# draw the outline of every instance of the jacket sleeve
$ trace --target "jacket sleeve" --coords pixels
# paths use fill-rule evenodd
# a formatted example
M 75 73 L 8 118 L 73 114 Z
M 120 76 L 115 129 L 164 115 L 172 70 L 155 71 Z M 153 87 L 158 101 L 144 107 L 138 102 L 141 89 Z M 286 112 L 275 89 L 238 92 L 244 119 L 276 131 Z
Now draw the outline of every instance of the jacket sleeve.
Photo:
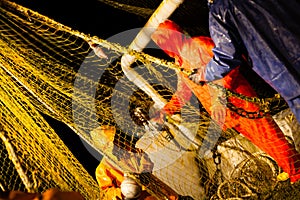
M 157 30 L 152 34 L 151 38 L 165 53 L 171 57 L 176 59 L 180 66 L 182 63 L 181 61 L 182 57 L 182 51 L 184 44 L 188 43 L 188 41 L 192 39 L 186 38 L 181 29 L 177 24 L 170 20 L 167 20 L 160 24 Z M 176 93 L 172 96 L 171 100 L 164 106 L 163 110 L 169 115 L 171 115 L 179 111 L 191 97 L 192 93 L 191 91 L 182 79 L 181 75 L 178 73 L 178 80 L 177 89 Z
M 168 20 L 160 24 L 157 31 L 153 33 L 152 37 L 153 41 L 165 51 L 169 56 L 174 57 L 177 62 L 182 68 L 187 69 L 193 69 L 203 67 L 209 62 L 213 55 L 212 49 L 214 45 L 213 41 L 209 38 L 204 36 L 190 37 L 183 34 L 178 25 L 171 21 Z M 192 91 L 186 83 L 186 82 L 183 78 L 183 74 L 179 73 L 178 78 L 177 91 L 172 97 L 170 101 L 164 106 L 163 110 L 169 115 L 171 115 L 179 111 L 190 99 L 192 95 Z
M 163 107 L 163 110 L 167 113 L 165 114 L 171 115 L 175 114 L 175 113 L 180 111 L 180 110 L 190 99 L 192 95 L 192 91 L 191 90 L 185 82 L 181 74 L 178 74 L 178 80 L 177 89 L 176 93 L 172 96 L 171 100 Z
M 243 45 L 239 35 L 238 36 L 238 31 L 235 27 L 231 22 L 232 13 L 228 5 L 222 1 L 217 1 L 210 6 L 209 19 L 209 28 L 211 37 L 215 44 L 215 46 L 213 49 L 214 56 L 206 66 L 206 72 L 205 77 L 206 81 L 211 81 L 223 78 L 227 74 L 242 63 L 242 51 Z
M 106 157 L 104 157 L 101 161 L 97 168 L 95 173 L 97 182 L 98 182 L 100 190 L 100 193 L 101 199 L 106 200 L 111 199 L 113 200 L 122 199 L 122 193 L 121 195 L 120 185 L 123 180 L 124 180 L 123 173 L 121 172 L 112 165 Z

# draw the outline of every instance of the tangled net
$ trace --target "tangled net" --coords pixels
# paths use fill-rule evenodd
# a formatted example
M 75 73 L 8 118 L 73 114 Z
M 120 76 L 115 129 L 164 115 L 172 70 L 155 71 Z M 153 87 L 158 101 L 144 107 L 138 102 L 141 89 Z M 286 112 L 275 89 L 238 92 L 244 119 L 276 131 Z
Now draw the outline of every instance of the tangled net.
M 2 190 L 26 190 L 32 192 L 41 192 L 48 188 L 55 187 L 65 190 L 77 190 L 88 199 L 98 199 L 101 192 L 96 183 L 44 118 L 42 113 L 64 123 L 84 140 L 124 171 L 140 172 L 149 161 L 147 155 L 135 146 L 145 132 L 145 126 L 150 108 L 154 103 L 151 97 L 124 76 L 119 62 L 124 53 L 135 55 L 137 59 L 133 67 L 147 82 L 151 84 L 160 97 L 166 101 L 175 93 L 177 85 L 176 65 L 172 62 L 143 52 L 130 52 L 118 37 L 106 40 L 79 32 L 19 5 L 5 0 L 0 0 L 0 77 L 1 109 L 0 116 L 1 156 L 0 185 Z M 146 186 L 149 192 L 160 199 L 167 199 L 170 194 L 188 196 L 196 199 L 204 195 L 211 199 L 258 198 L 272 191 L 276 191 L 277 183 L 274 178 L 280 171 L 271 158 L 257 154 L 260 150 L 246 142 L 248 146 L 238 146 L 239 160 L 233 163 L 239 164 L 231 170 L 227 167 L 221 171 L 220 165 L 228 158 L 224 158 L 217 147 L 231 140 L 242 141 L 235 130 L 229 129 L 222 132 L 212 153 L 213 157 L 199 158 L 195 145 L 186 137 L 175 131 L 168 135 L 170 125 L 161 131 L 167 134 L 163 139 L 154 133 L 148 135 L 157 148 L 163 148 L 164 156 L 154 160 L 159 166 L 154 173 L 143 173 L 136 177 L 138 182 Z M 201 143 L 206 136 L 208 127 L 218 130 L 218 126 L 212 122 L 210 117 L 194 95 L 190 102 L 183 107 L 181 113 L 184 123 L 180 128 L 186 128 L 196 133 L 193 137 Z M 226 94 L 249 101 L 270 102 L 271 110 L 274 114 L 287 108 L 285 102 L 277 96 L 262 96 L 257 99 L 248 99 L 244 96 L 227 90 Z M 89 44 L 91 41 L 100 46 L 108 58 L 99 58 L 92 50 Z M 115 133 L 112 144 L 102 133 L 115 127 Z M 136 108 L 141 108 L 145 116 L 144 121 L 133 114 Z M 134 7 L 127 2 L 130 10 L 140 8 L 138 4 Z M 171 143 L 173 137 L 177 137 L 179 144 Z M 110 1 L 104 2 L 116 6 L 123 2 L 114 4 Z M 239 112 L 244 117 L 252 117 L 243 113 Z M 184 171 L 187 166 L 192 173 Z M 178 13 L 187 13 L 179 9 Z M 223 173 L 232 174 L 226 177 Z

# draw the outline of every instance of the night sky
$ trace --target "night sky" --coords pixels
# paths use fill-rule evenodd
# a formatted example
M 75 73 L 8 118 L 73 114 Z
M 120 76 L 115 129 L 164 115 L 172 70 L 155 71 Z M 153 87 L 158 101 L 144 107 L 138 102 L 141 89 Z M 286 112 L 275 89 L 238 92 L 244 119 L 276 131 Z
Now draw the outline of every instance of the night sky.
M 84 0 L 80 1 L 64 0 L 56 0 L 46 1 L 32 0 L 28 1 L 24 0 L 13 0 L 13 1 L 31 9 L 38 12 L 74 29 L 92 35 L 96 35 L 101 38 L 107 38 L 115 34 L 132 28 L 136 28 L 141 27 L 146 23 L 146 19 L 138 16 L 112 7 L 102 3 L 96 0 Z

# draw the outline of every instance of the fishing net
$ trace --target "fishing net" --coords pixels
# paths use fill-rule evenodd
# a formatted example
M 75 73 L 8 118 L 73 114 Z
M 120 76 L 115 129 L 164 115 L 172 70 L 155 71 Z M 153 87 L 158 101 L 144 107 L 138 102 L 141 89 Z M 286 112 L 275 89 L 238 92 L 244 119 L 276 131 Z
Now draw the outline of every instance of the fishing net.
M 261 109 L 255 113 L 245 110 L 233 103 L 227 103 L 228 109 L 237 116 L 248 121 L 239 121 L 244 129 L 230 127 L 223 130 L 212 121 L 205 102 L 211 99 L 199 98 L 197 91 L 186 104 L 172 117 L 168 117 L 163 125 L 150 122 L 151 117 L 172 98 L 177 89 L 178 66 L 174 64 L 174 60 L 166 55 L 153 44 L 142 52 L 130 51 L 126 48 L 141 29 L 132 30 L 104 39 L 77 31 L 38 13 L 9 1 L 0 1 L 0 33 L 1 125 L 1 152 L 0 184 L 2 190 L 23 190 L 37 192 L 53 187 L 68 191 L 73 190 L 78 191 L 87 199 L 99 199 L 101 193 L 96 182 L 74 156 L 43 116 L 47 115 L 65 124 L 90 145 L 123 171 L 133 174 L 137 182 L 145 186 L 148 192 L 160 199 L 168 199 L 172 196 L 199 199 L 205 198 L 216 199 L 259 199 L 274 196 L 278 197 L 284 191 L 293 191 L 291 184 L 280 184 L 275 177 L 282 171 L 273 158 L 240 134 L 238 130 L 251 130 L 265 135 L 266 127 L 257 127 L 256 123 L 267 123 L 263 121 L 252 121 L 264 119 L 273 120 L 272 115 L 278 115 L 277 119 L 291 147 L 294 143 L 293 132 L 298 129 L 294 117 L 287 109 L 286 103 L 274 91 L 266 92 L 265 88 L 269 88 L 258 81 L 249 81 L 258 94 L 258 98 L 251 98 L 214 84 L 208 86 L 222 91 L 230 98 L 236 98 L 247 104 L 257 103 Z M 196 17 L 190 9 L 200 8 L 196 1 L 187 1 L 175 11 L 171 18 L 182 26 L 185 31 L 193 35 L 208 35 L 206 25 L 193 29 L 193 22 L 186 22 L 178 16 Z M 100 1 L 116 8 L 121 8 L 148 18 L 160 3 L 159 1 Z M 124 54 L 134 55 L 136 59 L 129 71 L 137 78 L 133 81 L 125 76 L 121 66 L 121 59 Z M 269 128 L 281 131 L 274 122 Z M 201 10 L 206 10 L 205 4 L 200 4 Z

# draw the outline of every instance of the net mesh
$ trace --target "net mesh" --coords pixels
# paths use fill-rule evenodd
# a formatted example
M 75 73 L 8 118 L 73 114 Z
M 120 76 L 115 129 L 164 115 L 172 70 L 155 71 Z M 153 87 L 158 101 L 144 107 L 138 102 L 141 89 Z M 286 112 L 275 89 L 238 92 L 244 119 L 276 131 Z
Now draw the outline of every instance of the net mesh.
M 283 114 L 287 107 L 284 101 L 272 92 L 266 92 L 266 86 L 249 80 L 259 95 L 257 100 L 229 90 L 225 90 L 228 97 L 241 99 L 246 104 L 258 103 L 264 108 L 268 108 L 257 114 L 245 111 L 234 105 L 228 104 L 233 114 L 249 121 L 240 120 L 242 128 L 229 128 L 221 131 L 219 126 L 211 120 L 206 101 L 211 101 L 196 94 L 184 105 L 180 112 L 181 123 L 171 118 L 161 127 L 148 121 L 158 101 L 167 102 L 177 90 L 177 67 L 170 58 L 160 52 L 149 49 L 144 52 L 129 52 L 126 46 L 132 41 L 136 34 L 131 32 L 127 35 L 129 39 L 124 42 L 124 37 L 114 37 L 106 40 L 76 31 L 24 7 L 8 1 L 0 1 L 0 28 L 1 130 L 1 175 L 0 184 L 2 190 L 13 189 L 41 192 L 50 187 L 79 191 L 87 199 L 99 199 L 101 193 L 97 184 L 78 161 L 43 117 L 42 112 L 68 125 L 72 130 L 123 171 L 138 174 L 135 178 L 147 188 L 148 192 L 160 199 L 168 199 L 172 196 L 188 196 L 194 199 L 208 198 L 213 199 L 254 199 L 292 197 L 299 195 L 298 191 L 293 191 L 295 186 L 285 182 L 277 182 L 276 177 L 282 170 L 271 156 L 264 153 L 265 149 L 261 149 L 239 134 L 239 130 L 250 130 L 255 131 L 267 138 L 268 128 L 255 125 L 272 119 L 268 114 L 279 115 L 278 120 L 282 123 L 280 127 L 288 139 L 290 149 L 295 145 L 292 133 L 299 130 L 291 113 Z M 151 87 L 152 96 L 145 92 L 146 84 L 138 85 L 125 77 L 120 64 L 121 58 L 125 52 L 135 56 L 136 60 L 131 69 L 137 73 L 137 81 L 145 80 Z M 147 8 L 147 18 L 160 2 L 152 1 L 144 6 L 145 1 L 102 1 L 107 4 L 133 12 L 142 13 L 141 7 Z M 172 15 L 172 19 L 179 21 L 178 16 L 183 16 L 189 13 L 189 8 L 198 5 L 194 0 L 192 4 L 184 4 Z M 193 33 L 205 35 L 205 28 L 201 27 Z M 92 51 L 90 44 L 91 41 L 102 48 Z M 275 123 L 271 124 L 269 128 L 281 132 Z M 184 30 L 188 32 L 192 30 L 187 24 Z M 103 52 L 108 58 L 100 57 Z M 213 84 L 218 89 L 225 89 Z M 276 141 L 270 146 L 277 146 Z M 274 147 L 274 151 L 280 152 Z

